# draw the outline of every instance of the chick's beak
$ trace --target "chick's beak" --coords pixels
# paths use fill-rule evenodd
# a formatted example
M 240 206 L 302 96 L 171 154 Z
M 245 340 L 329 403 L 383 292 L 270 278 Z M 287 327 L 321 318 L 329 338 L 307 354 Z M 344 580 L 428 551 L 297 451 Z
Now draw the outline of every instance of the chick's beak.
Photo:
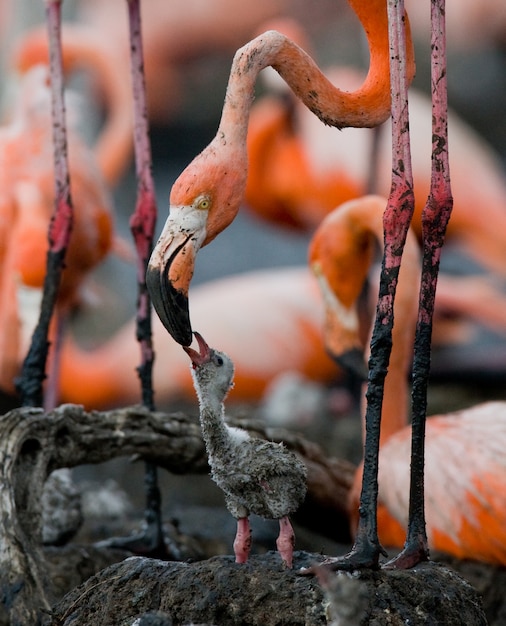
M 149 262 L 146 275 L 146 285 L 156 312 L 164 326 L 176 342 L 184 346 L 189 346 L 192 341 L 192 330 L 189 313 L 189 305 L 188 294 L 190 282 L 193 275 L 196 255 L 200 246 L 201 240 L 191 230 L 181 227 L 168 220 L 154 249 Z
M 196 350 L 188 346 L 183 346 L 183 348 L 190 357 L 192 362 L 193 367 L 195 368 L 209 361 L 211 357 L 211 350 L 208 345 L 203 338 L 197 331 L 194 334 L 198 344 L 199 351 Z

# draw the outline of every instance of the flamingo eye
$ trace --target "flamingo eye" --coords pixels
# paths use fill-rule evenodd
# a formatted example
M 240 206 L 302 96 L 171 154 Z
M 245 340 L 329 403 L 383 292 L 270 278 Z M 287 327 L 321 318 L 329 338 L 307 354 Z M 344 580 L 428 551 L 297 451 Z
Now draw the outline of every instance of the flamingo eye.
M 322 264 L 318 261 L 314 261 L 316 262 L 311 263 L 310 267 L 314 275 L 318 277 L 318 276 L 322 276 L 323 272 L 321 265 Z
M 211 206 L 211 199 L 207 196 L 203 196 L 199 198 L 198 198 L 196 203 L 197 209 L 202 210 L 209 210 Z
M 221 356 L 217 356 L 216 361 L 219 366 L 222 366 L 224 363 L 223 358 Z

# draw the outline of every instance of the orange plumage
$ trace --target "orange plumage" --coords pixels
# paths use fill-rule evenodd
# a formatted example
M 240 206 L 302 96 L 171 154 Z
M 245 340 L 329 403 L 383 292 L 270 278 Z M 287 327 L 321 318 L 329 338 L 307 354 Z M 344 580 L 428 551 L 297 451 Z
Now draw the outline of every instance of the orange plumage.
M 255 213 L 272 222 L 313 232 L 325 215 L 344 202 L 370 192 L 388 195 L 391 182 L 391 134 L 388 121 L 381 130 L 376 165 L 376 186 L 369 190 L 373 134 L 369 129 L 347 128 L 340 132 L 324 126 L 286 89 L 281 97 L 267 96 L 252 105 L 248 138 L 249 169 L 245 197 L 247 206 Z M 457 245 L 485 267 L 504 276 L 506 270 L 506 181 L 499 157 L 492 148 L 455 114 L 450 112 L 449 125 L 450 162 L 454 207 L 447 231 L 447 240 Z M 430 187 L 431 123 L 431 101 L 415 89 L 411 89 L 409 98 L 411 149 L 414 183 L 416 191 L 415 210 L 412 227 L 421 237 L 421 213 Z M 334 84 L 353 90 L 361 84 L 362 76 L 357 71 L 347 68 L 330 68 L 326 74 Z
M 3 304 L 0 311 L 0 384 L 4 390 L 12 390 L 14 377 L 25 354 L 34 324 L 38 316 L 39 299 L 45 276 L 49 223 L 54 210 L 55 189 L 53 166 L 53 147 L 48 69 L 44 62 L 47 57 L 47 41 L 41 28 L 25 34 L 17 47 L 13 61 L 19 72 L 18 93 L 10 108 L 10 114 L 0 130 L 0 215 L 2 236 L 0 258 L 0 288 Z M 74 211 L 74 218 L 70 244 L 67 251 L 58 300 L 58 315 L 65 317 L 68 310 L 79 302 L 83 282 L 93 268 L 112 250 L 114 243 L 112 203 L 106 181 L 110 183 L 117 179 L 131 157 L 131 113 L 124 113 L 118 102 L 118 94 L 125 89 L 111 83 L 113 75 L 106 59 L 100 58 L 100 49 L 95 46 L 96 39 L 87 32 L 76 27 L 64 37 L 64 58 L 69 70 L 77 63 L 96 63 L 91 67 L 103 77 L 106 67 L 109 94 L 114 93 L 114 106 L 95 147 L 98 153 L 88 147 L 74 128 L 76 113 L 70 100 L 67 105 L 71 122 L 68 134 L 69 163 Z M 112 153 L 116 156 L 113 168 L 102 167 Z M 123 150 L 121 158 L 117 157 L 117 150 Z M 86 54 L 91 46 L 93 53 Z
M 425 478 L 427 535 L 431 549 L 444 551 L 461 558 L 468 558 L 506 565 L 506 460 L 503 451 L 506 441 L 506 402 L 490 402 L 453 413 L 428 418 L 426 426 L 426 447 Z M 411 430 L 408 424 L 408 373 L 411 360 L 419 281 L 419 256 L 414 236 L 410 233 L 405 247 L 395 302 L 395 321 L 393 331 L 393 344 L 383 398 L 379 467 L 379 499 L 378 526 L 380 541 L 385 545 L 402 547 L 405 539 L 404 529 L 408 520 L 409 470 L 411 450 Z M 360 344 L 355 314 L 355 301 L 345 303 L 346 293 L 350 293 L 350 284 L 356 284 L 355 292 L 361 288 L 365 273 L 350 271 L 350 267 L 368 257 L 370 245 L 382 245 L 383 235 L 381 217 L 387 200 L 376 196 L 368 196 L 346 203 L 327 216 L 315 233 L 310 250 L 310 262 L 325 295 L 327 322 L 325 334 L 326 344 L 335 356 Z M 350 498 L 350 511 L 353 521 L 357 520 L 359 496 L 362 478 L 359 469 Z M 334 340 L 336 328 L 342 329 L 338 341 Z M 366 245 L 354 245 L 353 241 L 363 241 Z M 346 267 L 346 272 L 339 272 L 339 267 Z M 350 245 L 341 245 L 348 240 Z

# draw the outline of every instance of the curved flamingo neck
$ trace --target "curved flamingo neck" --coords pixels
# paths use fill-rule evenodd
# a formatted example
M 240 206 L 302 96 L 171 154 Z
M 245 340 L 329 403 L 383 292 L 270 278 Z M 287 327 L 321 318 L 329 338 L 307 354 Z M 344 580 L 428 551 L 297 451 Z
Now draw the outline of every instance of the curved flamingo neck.
M 108 59 L 102 58 L 102 65 L 100 82 L 107 108 L 107 118 L 95 144 L 94 150 L 100 170 L 105 180 L 109 185 L 114 186 L 125 172 L 132 158 L 133 150 L 133 122 L 131 101 L 132 93 L 130 83 L 119 79 L 116 67 Z
M 311 57 L 287 37 L 276 31 L 269 31 L 257 37 L 238 50 L 234 56 L 218 131 L 211 143 L 193 160 L 173 185 L 170 199 L 171 207 L 184 207 L 192 204 L 202 193 L 211 196 L 212 205 L 207 215 L 204 236 L 200 246 L 206 245 L 233 221 L 243 201 L 247 179 L 247 138 L 249 118 L 257 77 L 262 69 L 272 65 L 304 104 L 325 123 L 340 128 L 347 126 L 364 127 L 375 126 L 385 121 L 390 114 L 389 46 L 386 0 L 349 0 L 365 30 L 370 48 L 370 68 L 363 85 L 354 92 L 345 92 L 336 87 L 325 77 Z M 414 74 L 414 59 L 408 27 L 406 69 L 410 81 Z
M 91 70 L 98 83 L 106 104 L 106 119 L 95 143 L 94 150 L 100 171 L 108 185 L 114 185 L 124 172 L 132 157 L 133 130 L 130 81 L 123 81 L 111 52 L 90 28 L 66 24 L 63 31 L 63 44 L 62 49 L 65 73 L 79 67 Z M 48 63 L 48 48 L 47 35 L 44 28 L 37 27 L 23 36 L 14 54 L 13 63 L 19 71 L 25 71 L 37 63 Z
M 375 239 L 382 250 L 384 244 L 383 215 L 387 200 L 378 196 L 367 196 L 344 204 L 327 217 L 313 239 L 310 256 L 312 262 L 316 261 L 325 266 L 325 273 L 330 289 L 334 291 L 337 298 L 345 307 L 351 307 L 358 297 L 373 262 L 372 244 Z M 395 322 L 393 327 L 392 340 L 393 344 L 385 383 L 382 410 L 381 445 L 393 434 L 408 424 L 408 404 L 409 396 L 408 373 L 411 361 L 417 310 L 417 288 L 419 284 L 420 270 L 419 248 L 414 235 L 410 230 L 405 244 L 394 307 Z M 326 342 L 330 349 L 339 348 L 341 325 L 328 326 Z
M 232 441 L 232 434 L 225 421 L 225 410 L 223 402 L 219 400 L 213 392 L 212 388 L 198 381 L 194 374 L 195 387 L 199 401 L 199 414 L 203 438 L 205 442 L 207 451 L 209 455 L 221 454 L 229 447 Z
M 116 184 L 124 173 L 132 158 L 133 146 L 133 109 L 131 104 L 132 94 L 131 81 L 125 81 L 118 71 L 115 58 L 93 32 L 89 32 L 80 27 L 74 30 L 66 26 L 64 32 L 64 62 L 69 69 L 81 66 L 91 69 L 94 74 L 105 101 L 105 120 L 94 145 L 94 151 L 100 171 L 108 185 L 112 186 Z
M 346 126 L 363 127 L 377 126 L 389 117 L 391 104 L 390 95 L 388 31 L 388 22 L 385 0 L 371 0 L 366 3 L 360 0 L 349 0 L 366 33 L 370 52 L 369 72 L 362 86 L 354 92 L 345 92 L 333 85 L 324 75 L 310 56 L 292 41 L 277 31 L 269 31 L 257 37 L 238 50 L 233 61 L 218 136 L 225 136 L 228 141 L 245 142 L 250 109 L 253 99 L 255 82 L 261 70 L 271 65 L 277 71 L 306 106 L 326 124 L 341 128 Z M 408 27 L 407 58 L 407 70 L 410 81 L 414 74 L 414 59 Z

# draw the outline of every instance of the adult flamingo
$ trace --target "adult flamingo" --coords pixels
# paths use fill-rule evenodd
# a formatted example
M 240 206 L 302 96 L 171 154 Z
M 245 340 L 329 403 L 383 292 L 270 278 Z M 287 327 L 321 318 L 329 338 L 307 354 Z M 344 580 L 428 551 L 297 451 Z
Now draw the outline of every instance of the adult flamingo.
M 46 271 L 46 256 L 48 248 L 48 230 L 52 214 L 55 191 L 53 174 L 50 96 L 47 67 L 39 64 L 47 53 L 47 41 L 39 29 L 25 34 L 17 49 L 13 62 L 20 70 L 19 93 L 11 108 L 11 118 L 0 130 L 0 157 L 2 164 L 2 190 L 0 196 L 3 242 L 0 258 L 0 287 L 3 305 L 0 311 L 0 383 L 3 389 L 12 391 L 14 378 L 25 353 L 38 312 L 42 287 Z M 83 282 L 89 273 L 119 242 L 113 235 L 112 204 L 106 183 L 115 181 L 128 160 L 131 150 L 125 140 L 126 135 L 131 146 L 131 124 L 122 110 L 121 96 L 125 89 L 118 84 L 107 58 L 100 55 L 96 39 L 83 30 L 74 28 L 65 42 L 64 55 L 69 71 L 73 63 L 89 61 L 107 86 L 114 108 L 96 145 L 99 162 L 74 129 L 69 132 L 69 157 L 76 208 L 73 230 L 58 298 L 58 316 L 62 321 L 81 298 Z M 112 166 L 107 158 L 112 154 L 114 158 Z
M 506 442 L 506 402 L 488 402 L 462 411 L 428 418 L 426 429 L 425 483 L 428 495 L 426 506 L 427 535 L 431 549 L 447 552 L 459 557 L 506 565 L 506 499 L 504 489 L 506 474 L 506 460 L 501 452 Z M 356 310 L 357 300 L 377 249 L 383 245 L 382 217 L 386 199 L 376 196 L 367 196 L 344 204 L 326 217 L 315 233 L 309 251 L 310 265 L 319 282 L 326 308 L 325 341 L 328 350 L 337 361 L 350 366 L 363 365 L 364 341 L 359 337 Z M 415 237 L 409 232 L 405 245 L 394 307 L 395 313 L 389 369 L 385 381 L 380 442 L 378 531 L 382 545 L 400 547 L 404 545 L 408 516 L 409 476 L 411 436 L 408 415 L 408 380 L 417 310 L 416 293 L 420 278 L 420 256 Z M 356 523 L 362 474 L 359 470 L 350 499 L 350 515 Z
M 351 93 L 341 91 L 324 76 L 310 57 L 294 43 L 276 31 L 269 31 L 251 41 L 238 51 L 234 57 L 221 120 L 216 136 L 202 153 L 195 158 L 175 182 L 171 191 L 169 216 L 151 257 L 147 274 L 147 284 L 156 310 L 168 331 L 179 344 L 188 345 L 193 341 L 188 306 L 188 290 L 198 249 L 211 241 L 231 223 L 240 207 L 243 198 L 247 175 L 247 160 L 246 141 L 248 122 L 256 78 L 261 70 L 270 65 L 274 67 L 308 108 L 325 123 L 341 128 L 347 126 L 375 126 L 386 120 L 390 113 L 390 100 L 388 23 L 385 0 L 372 0 L 367 3 L 349 0 L 362 24 L 368 39 L 371 56 L 369 72 L 361 88 Z M 410 80 L 414 72 L 414 63 L 411 47 L 408 42 L 408 72 Z

